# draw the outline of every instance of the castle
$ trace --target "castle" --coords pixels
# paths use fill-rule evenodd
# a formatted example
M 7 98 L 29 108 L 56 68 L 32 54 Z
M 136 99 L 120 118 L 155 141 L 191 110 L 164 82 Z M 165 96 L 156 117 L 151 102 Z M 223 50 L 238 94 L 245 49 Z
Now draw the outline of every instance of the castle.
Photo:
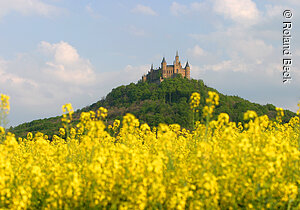
M 142 81 L 144 82 L 148 81 L 151 82 L 155 82 L 160 83 L 166 78 L 172 78 L 176 76 L 176 75 L 180 75 L 184 78 L 186 78 L 190 79 L 190 67 L 188 61 L 187 62 L 185 68 L 182 68 L 181 62 L 179 61 L 178 50 L 176 53 L 175 60 L 173 64 L 174 65 L 167 65 L 165 58 L 164 56 L 163 59 L 161 63 L 161 67 L 157 69 L 153 69 L 153 65 L 152 63 L 151 68 L 147 75 L 142 76 Z

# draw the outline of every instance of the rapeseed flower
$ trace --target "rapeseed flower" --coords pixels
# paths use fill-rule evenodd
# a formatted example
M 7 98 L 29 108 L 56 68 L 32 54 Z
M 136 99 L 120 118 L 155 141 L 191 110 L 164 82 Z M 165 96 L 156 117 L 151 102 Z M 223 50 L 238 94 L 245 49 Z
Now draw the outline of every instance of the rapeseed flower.
M 197 120 L 194 130 L 183 128 L 176 124 L 169 125 L 164 124 L 151 128 L 145 123 L 141 124 L 133 114 L 126 114 L 121 123 L 118 119 L 108 128 L 103 121 L 106 117 L 104 107 L 100 113 L 86 112 L 81 114 L 79 123 L 74 128 L 70 128 L 69 136 L 65 127 L 59 129 L 59 135 L 54 135 L 49 141 L 46 134 L 40 132 L 28 133 L 26 139 L 17 140 L 13 133 L 5 133 L 4 128 L 0 127 L 0 135 L 2 142 L 0 146 L 0 207 L 4 209 L 103 209 L 107 208 L 126 209 L 253 209 L 300 209 L 300 183 L 299 116 L 293 117 L 286 123 L 272 121 L 266 116 L 258 116 L 256 112 L 250 110 L 244 114 L 245 126 L 241 123 L 230 122 L 229 114 L 221 113 L 216 120 L 208 121 L 206 125 Z M 218 106 L 219 100 L 216 93 L 210 92 L 203 111 L 208 116 L 212 115 L 214 107 Z M 70 106 L 65 106 L 64 118 L 70 120 Z M 283 109 L 277 109 L 278 116 L 282 117 Z
M 190 100 L 190 107 L 194 112 L 199 105 L 200 103 L 200 98 L 201 98 L 199 93 L 195 92 L 191 95 Z
M 103 107 L 100 107 L 97 112 L 98 113 L 98 117 L 101 119 L 105 119 L 107 117 L 107 113 L 108 113 L 107 109 Z
M 10 97 L 6 95 L 2 94 L 0 94 L 1 99 L 0 108 L 6 111 L 4 112 L 7 114 L 8 114 L 10 110 L 10 105 L 9 101 Z

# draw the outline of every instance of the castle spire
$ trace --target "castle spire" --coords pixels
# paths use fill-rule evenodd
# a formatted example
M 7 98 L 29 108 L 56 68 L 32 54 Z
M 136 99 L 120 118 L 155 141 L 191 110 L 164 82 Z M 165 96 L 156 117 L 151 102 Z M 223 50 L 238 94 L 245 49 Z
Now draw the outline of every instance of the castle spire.
M 189 67 L 189 65 L 188 60 L 185 67 Z
M 153 64 L 152 62 L 151 69 L 152 71 L 153 69 Z
M 177 64 L 179 64 L 179 61 L 178 50 L 176 51 L 175 62 Z
M 165 57 L 163 57 L 162 63 L 166 63 Z

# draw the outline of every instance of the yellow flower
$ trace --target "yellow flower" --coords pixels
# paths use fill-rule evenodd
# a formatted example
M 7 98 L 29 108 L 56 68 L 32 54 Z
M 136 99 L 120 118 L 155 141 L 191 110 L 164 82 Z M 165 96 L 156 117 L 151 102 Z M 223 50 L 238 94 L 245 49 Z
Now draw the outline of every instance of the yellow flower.
M 4 128 L 0 126 L 0 135 L 6 134 L 5 133 L 5 129 Z
M 148 125 L 148 124 L 145 123 L 141 125 L 140 129 L 144 132 L 152 131 L 151 130 L 151 129 Z
M 73 108 L 72 107 L 71 103 L 68 103 L 62 106 L 62 112 L 65 113 L 69 114 L 69 117 L 71 121 L 72 119 L 72 115 L 74 112 Z
M 219 104 L 219 96 L 216 92 L 208 91 L 208 95 L 210 96 L 206 99 L 206 104 L 210 105 L 208 104 L 210 104 L 218 106 Z
M 218 117 L 218 121 L 223 123 L 227 123 L 225 124 L 229 123 L 229 115 L 226 113 L 221 113 Z
M 95 119 L 96 115 L 97 114 L 93 111 L 89 111 L 90 115 L 90 117 L 93 121 Z
M 257 113 L 255 111 L 249 110 L 245 113 L 244 114 L 244 120 L 248 120 L 257 118 Z
M 34 137 L 30 131 L 27 135 L 27 139 L 16 139 L 15 135 L 9 132 L 4 136 L 5 129 L 0 126 L 0 207 L 6 209 L 31 209 L 41 205 L 41 198 L 45 209 L 79 209 L 88 205 L 92 209 L 115 207 L 121 209 L 153 209 L 157 208 L 172 209 L 233 209 L 237 207 L 248 209 L 285 209 L 289 207 L 299 209 L 299 164 L 300 160 L 299 141 L 299 116 L 294 117 L 287 123 L 280 123 L 272 121 L 265 115 L 258 117 L 254 111 L 248 110 L 244 115 L 244 120 L 249 120 L 244 129 L 241 122 L 230 122 L 229 115 L 222 112 L 217 119 L 202 124 L 200 120 L 196 122 L 196 129 L 181 128 L 179 124 L 161 124 L 152 128 L 144 122 L 141 126 L 139 121 L 133 114 L 126 114 L 121 124 L 119 120 L 114 120 L 113 129 L 119 130 L 108 130 L 102 120 L 94 116 L 93 112 L 82 113 L 76 129 L 70 127 L 58 129 L 61 137 L 56 135 L 50 140 L 41 132 L 35 131 L 34 141 L 29 141 Z M 210 116 L 218 102 L 217 96 L 210 92 L 204 111 L 205 115 Z M 282 109 L 276 108 L 277 116 L 282 117 L 284 113 Z M 64 137 L 69 128 L 70 134 L 66 141 Z M 65 112 L 63 118 L 70 120 Z
M 107 109 L 103 107 L 100 107 L 97 112 L 99 118 L 101 119 L 105 119 L 107 117 L 107 113 L 108 113 Z
M 280 108 L 276 107 L 277 114 L 276 119 L 280 124 L 282 121 L 282 117 L 284 116 L 284 112 L 283 108 Z
M 119 127 L 120 125 L 120 120 L 115 120 L 113 124 L 113 129 L 115 129 Z
M 60 128 L 59 131 L 60 136 L 63 137 L 65 136 L 65 129 L 64 128 Z
M 75 138 L 76 134 L 76 132 L 75 128 L 71 128 L 70 130 L 70 134 L 71 138 Z
M 84 123 L 88 122 L 91 118 L 90 117 L 90 113 L 88 112 L 82 112 L 80 116 L 80 119 L 82 123 Z
M 190 100 L 190 107 L 194 112 L 195 110 L 199 105 L 200 103 L 200 94 L 196 92 L 195 92 L 191 95 Z
M 203 115 L 206 116 L 211 116 L 215 107 L 213 106 L 215 105 L 210 105 L 212 106 L 204 106 L 203 111 Z
M 33 138 L 33 134 L 30 132 L 28 132 L 27 135 L 27 140 L 32 140 Z
M 277 115 L 282 116 L 284 116 L 284 112 L 283 108 L 280 108 L 276 107 Z
M 1 95 L 1 99 L 0 108 L 1 108 L 7 111 L 6 112 L 8 115 L 9 109 L 10 111 L 10 106 L 9 101 L 10 97 L 6 95 L 2 94 Z

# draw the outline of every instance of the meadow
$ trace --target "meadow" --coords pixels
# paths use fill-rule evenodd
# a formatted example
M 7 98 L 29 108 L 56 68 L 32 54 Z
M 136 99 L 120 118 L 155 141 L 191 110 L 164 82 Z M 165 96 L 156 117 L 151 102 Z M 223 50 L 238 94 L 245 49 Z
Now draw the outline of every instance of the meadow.
M 199 106 L 201 95 L 193 92 L 190 99 L 190 107 L 185 108 L 193 110 L 193 129 L 189 130 L 182 128 L 177 124 L 161 124 L 154 128 L 142 123 L 132 114 L 126 114 L 121 121 L 116 119 L 112 125 L 106 125 L 107 110 L 101 106 L 97 112 L 83 112 L 76 127 L 71 127 L 73 111 L 71 104 L 67 104 L 62 107 L 63 114 L 62 121 L 64 126 L 59 130 L 59 135 L 54 135 L 50 141 L 47 135 L 40 132 L 27 134 L 27 138 L 19 138 L 0 127 L 0 208 L 9 209 L 300 209 L 300 124 L 298 116 L 293 117 L 286 123 L 282 122 L 283 110 L 278 107 L 276 120 L 272 121 L 266 115 L 260 116 L 250 110 L 244 113 L 244 121 L 237 123 L 231 122 L 227 113 L 218 114 L 217 120 L 211 120 L 219 100 L 218 94 L 209 91 L 204 108 L 200 111 Z M 0 112 L 2 125 L 9 111 L 9 97 L 1 95 Z M 196 118 L 200 115 L 204 116 L 207 122 L 201 123 Z

